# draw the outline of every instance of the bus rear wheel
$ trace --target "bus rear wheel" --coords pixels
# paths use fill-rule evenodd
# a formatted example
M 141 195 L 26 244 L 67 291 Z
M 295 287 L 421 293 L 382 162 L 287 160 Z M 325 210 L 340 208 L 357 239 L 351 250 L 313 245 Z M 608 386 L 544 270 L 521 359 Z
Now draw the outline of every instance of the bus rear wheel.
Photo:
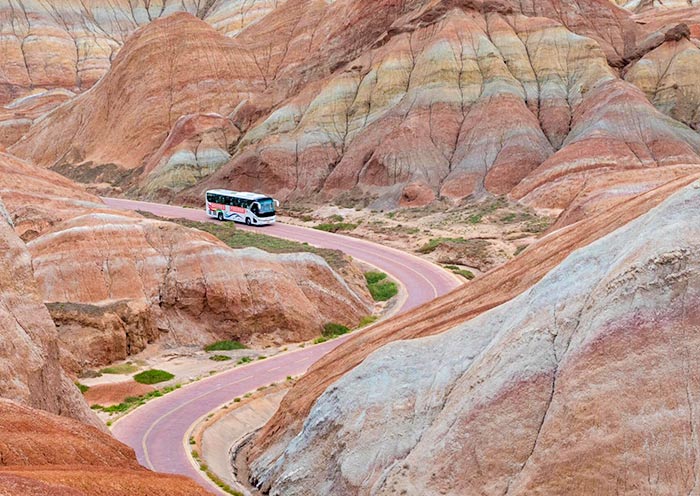
M 246 217 L 245 221 L 246 225 L 251 226 L 252 224 L 252 222 L 250 218 L 248 217 Z
M 224 219 L 223 213 L 221 212 L 219 212 L 217 218 L 219 221 L 223 221 Z

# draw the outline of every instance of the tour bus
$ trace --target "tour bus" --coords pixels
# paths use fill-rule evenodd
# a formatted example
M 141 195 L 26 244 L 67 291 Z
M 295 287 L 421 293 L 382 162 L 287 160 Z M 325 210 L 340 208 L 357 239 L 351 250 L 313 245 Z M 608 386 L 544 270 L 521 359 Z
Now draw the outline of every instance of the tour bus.
M 237 192 L 221 189 L 206 191 L 206 211 L 209 217 L 216 218 L 221 221 L 231 220 L 249 225 L 269 225 L 276 222 L 276 209 L 279 205 L 278 201 L 264 195 L 246 192 Z

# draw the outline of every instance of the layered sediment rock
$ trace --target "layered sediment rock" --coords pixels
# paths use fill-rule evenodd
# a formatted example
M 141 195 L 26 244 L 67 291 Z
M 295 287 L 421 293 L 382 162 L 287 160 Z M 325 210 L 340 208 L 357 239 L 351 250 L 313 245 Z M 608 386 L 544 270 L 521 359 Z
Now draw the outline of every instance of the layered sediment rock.
M 232 161 L 200 185 L 180 197 L 192 202 L 207 188 L 226 183 L 240 188 L 272 191 L 286 198 L 317 193 L 326 198 L 349 197 L 382 206 L 427 203 L 438 197 L 459 200 L 470 195 L 509 194 L 533 206 L 565 210 L 567 223 L 631 194 L 654 187 L 689 170 L 687 165 L 700 163 L 698 134 L 655 110 L 642 93 L 618 78 L 595 40 L 579 36 L 549 17 L 526 17 L 503 6 L 489 10 L 456 7 L 436 2 L 397 20 L 379 45 L 351 62 L 318 89 L 313 85 L 280 107 L 242 137 Z
M 700 332 L 698 261 L 700 235 L 696 220 L 700 212 L 700 183 L 695 182 L 643 216 L 572 255 L 528 291 L 505 304 L 441 334 L 413 341 L 396 342 L 377 351 L 325 391 L 314 404 L 301 432 L 277 455 L 265 454 L 254 463 L 254 480 L 271 494 L 572 494 L 613 493 L 622 486 L 634 491 L 674 494 L 692 492 L 696 459 L 695 412 L 700 406 L 694 392 L 700 387 L 697 351 Z M 436 365 L 416 368 L 417 361 Z M 654 488 L 648 487 L 651 470 Z
M 615 208 L 553 232 L 538 241 L 515 259 L 476 279 L 471 283 L 428 305 L 379 325 L 348 341 L 317 362 L 305 376 L 289 391 L 275 415 L 257 436 L 248 453 L 249 461 L 264 459 L 258 469 L 264 472 L 263 466 L 272 467 L 272 461 L 278 457 L 301 430 L 303 422 L 317 399 L 340 377 L 350 372 L 374 351 L 387 344 L 398 340 L 432 336 L 451 329 L 519 296 L 539 281 L 574 251 L 590 244 L 657 206 L 671 195 L 700 177 L 696 175 L 676 180 L 652 191 L 625 201 Z
M 181 116 L 198 113 L 216 112 L 224 116 L 230 114 L 245 97 L 240 93 L 254 91 L 256 86 L 255 66 L 249 55 L 235 48 L 233 43 L 204 22 L 188 14 L 180 13 L 155 21 L 136 31 L 116 57 L 108 74 L 89 92 L 81 94 L 68 105 L 62 106 L 33 126 L 25 138 L 11 148 L 13 153 L 38 165 L 55 168 L 65 174 L 86 182 L 100 182 L 125 183 L 130 171 L 146 165 L 146 161 L 162 146 L 168 148 L 167 137 L 182 134 L 183 129 L 176 127 Z
M 75 95 L 66 89 L 55 89 L 57 90 L 37 91 L 17 99 L 0 108 L 0 148 L 11 146 L 23 136 L 30 128 L 34 121 L 59 105 L 67 101 Z
M 142 351 L 150 343 L 200 345 L 221 339 L 238 339 L 251 344 L 263 344 L 302 341 L 318 336 L 326 322 L 337 322 L 352 326 L 371 311 L 370 296 L 352 278 L 354 268 L 349 270 L 347 282 L 319 256 L 310 254 L 273 255 L 256 249 L 232 250 L 211 235 L 175 224 L 144 218 L 137 214 L 114 211 L 73 183 L 57 174 L 5 155 L 0 155 L 0 191 L 17 231 L 26 241 L 42 300 L 47 303 L 59 326 L 64 364 L 72 371 L 103 365 Z
M 700 42 L 690 39 L 690 33 L 688 29 L 678 40 L 670 40 L 648 53 L 627 71 L 625 79 L 639 87 L 659 110 L 697 131 L 700 130 L 700 75 Z
M 18 2 L 14 0 L 4 0 L 0 5 L 0 52 L 4 54 L 0 62 L 0 105 L 21 97 L 36 89 L 62 88 L 78 92 L 87 90 L 108 71 L 117 54 L 129 36 L 140 27 L 160 18 L 184 11 L 205 20 L 223 34 L 232 36 L 285 2 L 282 0 L 219 0 L 203 2 L 196 0 L 125 0 L 85 2 L 66 0 L 58 2 Z
M 10 218 L 0 200 L 0 398 L 5 398 L 49 412 L 74 418 L 92 425 L 101 425 L 96 416 L 91 412 L 74 385 L 65 374 L 59 362 L 59 349 L 56 329 L 35 282 L 31 256 L 24 244 L 15 233 L 10 223 Z
M 4 433 L 0 442 L 0 494 L 30 496 L 28 495 L 85 496 L 90 494 L 111 495 L 199 495 L 210 494 L 193 482 L 183 477 L 158 474 L 146 470 L 139 465 L 132 449 L 120 443 L 109 435 L 97 429 L 75 421 L 61 418 L 5 400 L 0 400 L 0 429 Z

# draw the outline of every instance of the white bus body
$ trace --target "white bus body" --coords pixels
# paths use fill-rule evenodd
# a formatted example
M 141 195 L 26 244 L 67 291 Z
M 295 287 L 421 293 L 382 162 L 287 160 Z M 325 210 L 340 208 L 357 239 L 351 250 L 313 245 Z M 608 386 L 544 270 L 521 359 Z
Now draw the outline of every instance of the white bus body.
M 276 207 L 279 206 L 279 202 L 267 196 L 259 194 L 218 189 L 206 191 L 206 212 L 208 216 L 222 221 L 229 220 L 250 225 L 267 225 L 274 224 L 276 220 Z

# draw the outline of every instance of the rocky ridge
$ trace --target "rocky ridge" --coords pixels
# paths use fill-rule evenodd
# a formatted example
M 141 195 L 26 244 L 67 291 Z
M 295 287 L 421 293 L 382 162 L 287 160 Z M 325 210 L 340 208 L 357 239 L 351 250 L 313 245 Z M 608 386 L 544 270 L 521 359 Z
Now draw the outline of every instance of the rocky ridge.
M 649 491 L 662 495 L 692 491 L 696 444 L 693 424 L 698 401 L 693 392 L 700 386 L 695 354 L 700 322 L 695 301 L 700 293 L 696 266 L 700 238 L 695 220 L 700 212 L 700 183 L 696 182 L 680 190 L 646 214 L 571 255 L 529 290 L 496 308 L 436 336 L 385 345 L 332 385 L 315 401 L 300 433 L 279 452 L 264 453 L 253 465 L 253 480 L 268 494 L 469 494 L 578 494 Z M 436 366 L 415 366 L 418 361 Z

